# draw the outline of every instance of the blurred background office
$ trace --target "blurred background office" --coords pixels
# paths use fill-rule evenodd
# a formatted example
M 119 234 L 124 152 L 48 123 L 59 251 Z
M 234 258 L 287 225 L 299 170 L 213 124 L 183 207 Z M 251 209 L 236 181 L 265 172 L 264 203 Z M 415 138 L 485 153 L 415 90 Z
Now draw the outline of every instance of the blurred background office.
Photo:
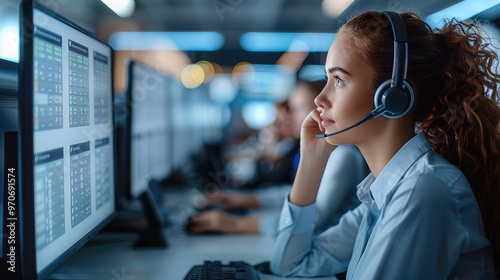
M 127 95 L 127 62 L 133 60 L 168 78 L 163 90 L 169 95 L 164 101 L 170 104 L 167 113 L 157 116 L 169 118 L 163 133 L 171 136 L 162 154 L 168 158 L 168 171 L 163 170 L 170 184 L 180 185 L 195 184 L 204 193 L 226 188 L 249 187 L 265 184 L 262 174 L 280 165 L 279 156 L 294 148 L 286 129 L 288 122 L 283 105 L 299 80 L 313 81 L 324 78 L 324 63 L 329 46 L 335 38 L 337 28 L 351 16 L 369 9 L 418 12 L 431 26 L 439 26 L 445 18 L 455 17 L 460 20 L 475 18 L 481 20 L 493 43 L 499 45 L 500 0 L 449 0 L 427 1 L 401 0 L 275 0 L 212 0 L 208 1 L 162 0 L 39 0 L 40 4 L 69 19 L 111 45 L 114 50 L 114 71 L 113 90 L 118 100 Z M 0 99 L 2 122 L 0 132 L 16 129 L 17 124 L 17 66 L 19 62 L 19 14 L 20 0 L 1 0 L 0 6 Z
M 439 25 L 442 19 L 452 16 L 462 19 L 477 17 L 484 21 L 486 29 L 496 41 L 499 37 L 497 29 L 500 1 L 477 1 L 441 0 L 437 1 L 387 0 L 368 1 L 300 0 L 255 1 L 235 0 L 187 1 L 177 0 L 129 0 L 123 1 L 99 0 L 39 0 L 41 4 L 68 18 L 110 44 L 115 49 L 114 66 L 114 90 L 117 96 L 123 95 L 126 88 L 126 64 L 131 58 L 171 77 L 178 83 L 180 106 L 173 108 L 171 125 L 180 129 L 184 136 L 175 142 L 172 157 L 177 157 L 175 170 L 197 170 L 195 178 L 209 182 L 218 176 L 231 176 L 230 182 L 250 182 L 263 166 L 256 165 L 254 160 L 262 156 L 262 137 L 270 136 L 268 127 L 280 120 L 277 104 L 287 99 L 298 78 L 306 80 L 321 79 L 324 75 L 323 65 L 328 48 L 335 37 L 336 30 L 340 24 L 353 14 L 370 9 L 385 9 L 417 12 L 432 25 Z M 19 60 L 19 0 L 2 0 L 0 4 L 0 56 L 4 75 L 8 75 Z M 202 159 L 208 149 L 221 156 L 217 163 L 210 159 L 212 175 L 208 174 L 206 162 L 194 162 L 194 158 Z M 213 175 L 223 170 L 225 174 Z
M 113 187 L 117 189 L 119 210 L 123 210 L 147 188 L 155 189 L 157 179 L 163 187 L 180 187 L 188 190 L 190 199 L 178 201 L 174 208 L 184 218 L 192 214 L 193 209 L 206 195 L 228 189 L 250 191 L 266 184 L 289 183 L 294 179 L 286 175 L 281 178 L 263 176 L 283 166 L 284 157 L 297 149 L 297 144 L 287 111 L 287 101 L 299 81 L 317 81 L 325 78 L 324 64 L 328 50 L 340 25 L 354 15 L 367 10 L 415 11 L 432 26 L 440 26 L 444 19 L 453 17 L 459 20 L 478 19 L 490 37 L 492 45 L 500 48 L 500 0 L 439 0 L 427 1 L 405 0 L 40 0 L 37 2 L 95 35 L 114 49 L 112 90 L 115 97 L 115 126 L 119 128 L 117 153 L 120 165 L 116 168 L 119 179 Z M 18 104 L 18 66 L 22 64 L 20 54 L 20 0 L 0 0 L 0 149 L 0 178 L 4 178 L 4 132 L 19 130 Z M 185 263 L 175 272 L 182 276 L 189 267 L 200 260 Z M 249 255 L 246 261 L 261 262 L 261 255 Z M 138 71 L 135 76 L 144 78 L 131 82 L 133 71 Z M 0 188 L 0 207 L 3 202 L 3 184 Z M 156 202 L 161 206 L 163 199 L 156 196 Z M 207 258 L 218 259 L 210 251 Z M 132 68 L 130 61 L 134 61 L 138 69 Z M 135 113 L 134 119 L 129 118 L 131 110 Z M 262 248 L 261 254 L 268 252 L 268 248 Z M 165 209 L 161 209 L 163 215 L 168 219 Z M 122 222 L 132 217 L 125 216 Z M 177 264 L 172 260 L 171 268 Z

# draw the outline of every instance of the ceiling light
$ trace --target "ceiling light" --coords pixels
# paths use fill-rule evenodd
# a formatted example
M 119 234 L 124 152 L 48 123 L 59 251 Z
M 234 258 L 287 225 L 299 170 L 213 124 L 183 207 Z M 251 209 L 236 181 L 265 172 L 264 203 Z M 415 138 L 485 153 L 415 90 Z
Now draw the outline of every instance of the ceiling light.
M 354 1 L 355 0 L 323 0 L 322 3 L 322 9 L 323 13 L 327 16 L 336 18 L 337 17 L 343 13 Z
M 133 13 L 135 8 L 135 4 L 134 0 L 101 0 L 104 4 L 120 17 L 125 18 L 131 16 Z
M 274 52 L 297 51 L 320 52 L 327 52 L 335 37 L 335 33 L 288 33 L 266 32 L 249 32 L 242 35 L 240 39 L 240 45 L 244 50 L 254 52 Z
M 195 51 L 215 51 L 221 49 L 224 43 L 224 36 L 218 32 L 114 32 L 109 39 L 109 44 L 116 50 L 172 50 Z
M 500 4 L 500 0 L 484 0 L 480 1 L 474 0 L 465 0 L 454 5 L 448 7 L 430 15 L 425 18 L 426 22 L 433 27 L 440 27 L 444 22 L 444 20 L 448 19 L 455 18 L 459 20 L 466 20 L 471 18 L 476 15 L 481 13 L 499 4 Z

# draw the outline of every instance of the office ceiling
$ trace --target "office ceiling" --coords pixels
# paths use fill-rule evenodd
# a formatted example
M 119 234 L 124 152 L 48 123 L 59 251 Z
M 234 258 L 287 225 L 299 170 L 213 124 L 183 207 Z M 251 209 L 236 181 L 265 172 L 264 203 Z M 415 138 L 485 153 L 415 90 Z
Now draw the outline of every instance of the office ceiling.
M 332 18 L 325 15 L 322 10 L 322 0 L 135 0 L 136 5 L 135 12 L 129 18 L 121 19 L 110 10 L 99 0 L 38 0 L 42 3 L 100 36 L 105 41 L 113 31 L 218 31 L 224 35 L 225 42 L 222 50 L 217 52 L 190 54 L 198 59 L 224 59 L 229 62 L 244 59 L 269 60 L 275 58 L 276 54 L 250 54 L 243 51 L 238 43 L 241 34 L 252 31 L 297 32 L 335 32 L 341 22 L 353 15 L 363 11 L 372 9 L 383 10 L 414 11 L 425 16 L 461 1 L 462 0 L 434 0 L 430 1 L 412 0 L 357 0 L 338 18 Z M 3 5 L 18 5 L 20 0 L 2 0 Z
M 321 7 L 322 0 L 135 0 L 136 4 L 135 13 L 126 20 L 135 22 L 147 30 L 162 30 L 176 31 L 180 30 L 193 31 L 218 31 L 230 34 L 234 32 L 238 33 L 250 31 L 281 31 L 330 32 L 336 29 L 338 20 L 324 15 Z M 340 19 L 344 19 L 350 14 L 370 9 L 412 10 L 426 15 L 460 1 L 456 0 L 439 0 L 427 1 L 405 0 L 356 0 Z M 89 25 L 94 26 L 104 18 L 116 16 L 98 0 L 40 0 L 40 2 L 57 2 L 63 12 Z
M 412 10 L 426 15 L 460 1 L 458 0 L 438 0 L 428 1 L 406 0 L 357 0 L 351 6 L 340 18 L 331 18 L 325 15 L 322 10 L 322 0 L 136 0 L 136 9 L 134 14 L 126 20 L 134 25 L 123 25 L 124 29 L 131 28 L 137 28 L 150 31 L 217 31 L 222 33 L 225 38 L 224 49 L 218 52 L 207 53 L 192 55 L 194 60 L 205 59 L 233 65 L 243 59 L 256 63 L 261 63 L 267 61 L 275 62 L 280 54 L 249 53 L 242 51 L 239 42 L 241 34 L 251 31 L 298 32 L 335 32 L 339 25 L 339 21 L 343 21 L 350 15 L 364 10 L 375 9 L 383 9 Z M 77 7 L 72 3 L 64 8 L 75 17 L 90 25 L 101 22 L 103 18 L 118 18 L 98 0 L 92 1 L 79 1 L 82 7 Z M 309 57 L 310 63 L 322 63 L 325 57 L 317 54 Z

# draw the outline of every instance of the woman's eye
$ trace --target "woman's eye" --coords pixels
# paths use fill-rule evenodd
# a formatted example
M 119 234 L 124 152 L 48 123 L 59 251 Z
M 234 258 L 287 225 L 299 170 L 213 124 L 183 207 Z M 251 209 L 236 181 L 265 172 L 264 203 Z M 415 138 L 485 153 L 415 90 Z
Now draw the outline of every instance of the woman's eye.
M 340 77 L 336 76 L 334 77 L 335 79 L 335 85 L 336 87 L 340 87 L 344 85 L 345 83 Z

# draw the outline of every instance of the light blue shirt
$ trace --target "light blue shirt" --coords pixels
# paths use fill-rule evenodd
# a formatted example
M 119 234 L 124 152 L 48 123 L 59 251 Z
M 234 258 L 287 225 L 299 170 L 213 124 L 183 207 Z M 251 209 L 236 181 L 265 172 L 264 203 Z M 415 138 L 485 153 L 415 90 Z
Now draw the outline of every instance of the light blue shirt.
M 314 218 L 316 210 L 316 203 L 301 208 L 286 201 L 282 210 L 279 227 L 273 250 L 271 269 L 275 274 L 306 277 L 332 275 L 347 271 L 347 279 L 382 279 L 386 280 L 437 279 L 459 280 L 464 279 L 495 279 L 491 245 L 485 236 L 478 206 L 467 180 L 459 170 L 434 152 L 433 152 L 423 133 L 414 137 L 400 149 L 384 168 L 376 179 L 371 173 L 358 186 L 358 197 L 362 204 L 342 217 L 339 224 L 326 230 L 318 236 L 314 235 Z

